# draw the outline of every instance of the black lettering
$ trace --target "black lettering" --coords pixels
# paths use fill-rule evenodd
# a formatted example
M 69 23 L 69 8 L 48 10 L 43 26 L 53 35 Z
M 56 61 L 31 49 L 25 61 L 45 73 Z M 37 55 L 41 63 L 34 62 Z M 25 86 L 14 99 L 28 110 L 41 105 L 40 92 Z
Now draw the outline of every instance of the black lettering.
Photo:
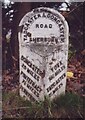
M 22 93 L 23 91 L 25 95 L 29 97 L 30 100 L 35 101 L 36 101 L 34 97 L 30 94 L 29 94 L 27 90 L 21 86 Z
M 49 97 L 51 97 L 54 93 L 55 95 L 55 91 L 56 93 L 63 85 L 63 83 L 60 83 L 59 86 L 57 86 L 50 94 L 49 92 Z
M 49 24 L 49 28 L 52 28 L 52 24 Z
M 55 39 L 56 45 L 58 43 L 58 39 L 56 37 Z
M 26 74 L 21 71 L 21 74 L 23 74 L 23 78 L 24 78 L 23 80 L 22 83 L 27 82 L 28 84 L 32 85 L 33 87 L 36 88 L 38 92 L 41 92 L 43 90 L 39 86 L 36 85 L 35 82 L 32 81 L 28 76 L 26 76 Z M 26 79 L 24 80 L 24 79 Z M 25 80 L 27 80 L 25 81 Z
M 65 38 L 61 38 L 61 42 L 60 40 L 61 43 L 64 42 Z
M 34 15 L 35 20 L 38 18 L 36 17 L 38 16 Z
M 51 68 L 51 71 L 54 72 L 53 68 Z
M 54 18 L 55 23 L 58 19 L 59 18 L 54 17 Z
M 39 28 L 39 24 L 36 24 L 36 28 Z
M 44 14 L 43 12 L 42 17 L 46 17 L 45 12 Z
M 55 73 L 55 76 L 57 76 L 61 71 L 59 68 Z
M 43 24 L 40 24 L 40 28 L 43 28 Z
M 26 70 L 26 66 L 23 64 L 22 63 L 22 68 Z
M 38 98 L 39 96 L 39 92 L 38 94 L 35 90 L 34 93 Z
M 63 25 L 60 29 L 60 33 L 63 33 L 64 35 L 64 30 Z
M 34 94 L 35 95 L 38 97 L 39 97 L 39 93 L 36 92 L 31 86 L 27 84 L 28 89 L 32 91 Z
M 36 81 L 39 81 L 40 77 L 38 75 L 36 79 L 38 80 Z
M 49 95 L 50 98 L 52 95 L 52 91 Z
M 55 77 L 54 74 L 50 76 L 49 79 L 50 81 Z
M 59 67 L 59 63 L 55 65 L 54 68 L 55 70 Z
M 56 22 L 57 22 L 58 25 L 60 22 L 61 22 L 58 18 Z
M 36 15 L 38 16 L 38 18 L 42 16 L 40 14 Z
M 33 38 L 32 41 L 34 41 L 36 44 L 36 38 Z
M 56 87 L 54 91 L 53 89 L 53 95 L 58 89 L 58 87 Z
M 49 14 L 48 12 L 47 17 L 50 18 L 50 13 Z
M 44 28 L 48 28 L 47 24 L 45 24 Z
M 62 72 L 65 68 L 65 66 L 62 66 L 61 68 Z
M 28 23 L 32 23 L 32 20 L 28 19 Z
M 31 43 L 33 39 L 30 37 L 30 41 Z
M 24 29 L 27 31 L 28 29 L 29 23 L 25 23 Z
M 59 28 L 63 27 L 62 26 L 61 22 L 59 25 Z
M 24 37 L 24 41 L 27 41 L 26 37 L 25 39 Z
M 39 8 L 38 10 L 37 8 L 32 11 L 35 13 L 39 12 Z
M 34 21 L 33 17 L 29 18 L 32 20 L 30 21 Z
M 62 63 L 60 60 L 60 65 L 61 67 Z
M 64 83 L 60 83 L 59 88 L 60 89 L 63 84 Z
M 47 88 L 47 92 L 48 92 L 53 89 L 54 86 L 55 88 L 55 81 L 52 85 Z
M 64 38 L 64 34 L 60 34 L 60 37 L 63 38 Z
M 46 89 L 47 91 L 48 92 L 54 88 L 62 79 L 64 79 L 65 76 L 66 78 L 66 74 L 65 73 L 62 75 L 54 82 Z
M 35 73 L 34 78 L 37 79 L 37 75 Z

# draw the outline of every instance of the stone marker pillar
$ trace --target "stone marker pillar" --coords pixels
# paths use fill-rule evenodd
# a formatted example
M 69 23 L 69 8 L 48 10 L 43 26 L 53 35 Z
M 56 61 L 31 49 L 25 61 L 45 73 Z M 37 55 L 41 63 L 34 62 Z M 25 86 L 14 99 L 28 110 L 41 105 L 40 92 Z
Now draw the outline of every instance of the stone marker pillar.
M 20 94 L 23 98 L 24 97 L 29 100 L 37 100 L 35 101 L 44 100 L 45 95 L 50 97 L 51 100 L 56 97 L 60 95 L 65 93 L 66 81 L 67 64 L 68 58 L 68 25 L 64 17 L 57 11 L 56 10 L 44 7 L 40 7 L 40 8 L 33 9 L 32 11 L 27 13 L 22 19 L 19 25 L 19 31 L 18 35 L 19 39 L 19 52 L 20 80 Z

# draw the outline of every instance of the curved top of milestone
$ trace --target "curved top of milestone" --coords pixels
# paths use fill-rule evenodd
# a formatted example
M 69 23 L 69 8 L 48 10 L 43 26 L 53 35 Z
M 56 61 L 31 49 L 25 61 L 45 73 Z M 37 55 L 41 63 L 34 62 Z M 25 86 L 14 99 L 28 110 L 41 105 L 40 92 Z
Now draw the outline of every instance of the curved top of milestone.
M 29 45 L 33 44 L 46 45 L 54 45 L 61 44 L 65 43 L 68 44 L 68 25 L 64 17 L 56 10 L 50 8 L 44 7 L 39 7 L 41 8 L 36 8 L 32 10 L 33 11 L 27 13 L 22 19 L 20 22 L 19 27 L 20 28 L 19 31 L 19 43 L 23 44 L 26 43 Z

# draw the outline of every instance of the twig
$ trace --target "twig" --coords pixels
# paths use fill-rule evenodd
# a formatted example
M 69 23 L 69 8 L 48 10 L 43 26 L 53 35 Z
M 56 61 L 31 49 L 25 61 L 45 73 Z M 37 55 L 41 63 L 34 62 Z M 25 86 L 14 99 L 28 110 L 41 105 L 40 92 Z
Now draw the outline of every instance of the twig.
M 81 118 L 83 118 L 83 117 L 80 112 L 79 110 L 77 111 Z
M 16 107 L 18 108 L 15 108 L 5 109 L 9 111 L 11 110 L 15 110 L 20 109 L 31 108 L 29 107 L 18 107 L 20 108 Z

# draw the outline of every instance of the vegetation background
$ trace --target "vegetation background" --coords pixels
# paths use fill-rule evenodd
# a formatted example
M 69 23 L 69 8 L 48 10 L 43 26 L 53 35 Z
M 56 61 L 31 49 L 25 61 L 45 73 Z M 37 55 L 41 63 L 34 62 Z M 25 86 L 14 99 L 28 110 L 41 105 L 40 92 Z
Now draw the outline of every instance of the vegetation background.
M 43 2 L 32 3 L 26 2 L 11 2 L 7 3 L 2 3 L 2 42 L 3 46 L 2 50 L 3 56 L 2 55 L 3 61 L 3 111 L 3 119 L 6 118 L 47 118 L 67 118 L 72 120 L 72 118 L 77 118 L 84 119 L 85 112 L 84 109 L 85 103 L 84 105 L 85 79 L 85 48 L 83 40 L 84 40 L 84 31 L 85 27 L 83 21 L 85 21 L 83 15 L 84 17 L 85 12 L 84 11 L 84 3 L 79 2 L 51 2 L 53 3 Z M 45 101 L 40 101 L 39 103 L 35 103 L 31 102 L 25 100 L 19 96 L 19 52 L 18 31 L 18 26 L 20 21 L 25 14 L 33 9 L 34 8 L 38 7 L 43 6 L 52 8 L 57 10 L 64 16 L 67 21 L 68 22 L 70 31 L 69 32 L 69 52 L 68 67 L 72 72 L 76 74 L 77 81 L 81 81 L 81 77 L 83 74 L 83 90 L 81 86 L 81 91 L 77 91 L 75 92 L 73 88 L 69 90 L 70 86 L 68 82 L 65 96 L 61 96 L 53 101 L 51 101 L 47 98 L 46 97 Z M 74 67 L 74 70 L 70 68 L 72 67 L 70 66 Z M 70 80 L 71 83 L 71 79 L 69 77 L 69 81 Z M 74 81 L 76 80 L 72 79 L 74 83 Z

